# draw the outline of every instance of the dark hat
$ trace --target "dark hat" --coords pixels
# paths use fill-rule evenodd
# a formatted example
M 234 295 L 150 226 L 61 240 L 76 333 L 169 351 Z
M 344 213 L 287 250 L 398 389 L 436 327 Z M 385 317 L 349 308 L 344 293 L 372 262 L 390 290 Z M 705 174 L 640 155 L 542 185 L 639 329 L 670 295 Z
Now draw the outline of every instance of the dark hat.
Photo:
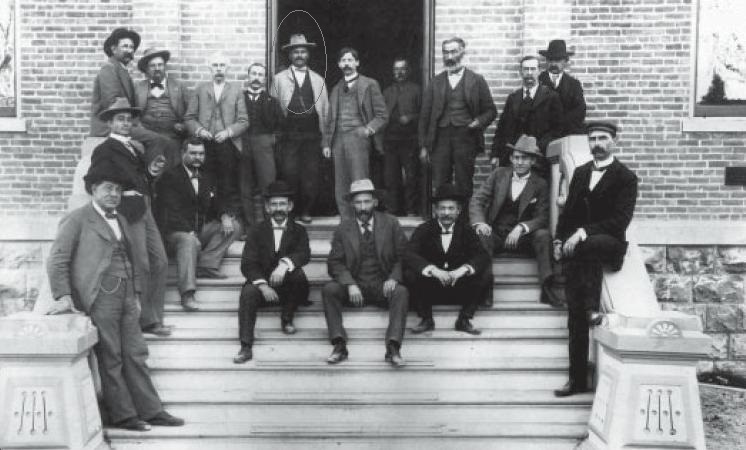
M 462 190 L 455 185 L 450 183 L 448 184 L 443 184 L 436 190 L 435 194 L 432 198 L 432 202 L 436 203 L 443 200 L 454 200 L 458 202 L 463 203 L 466 199 L 466 197 Z
M 104 121 L 107 121 L 114 115 L 121 112 L 128 112 L 135 116 L 139 115 L 142 108 L 132 107 L 126 97 L 117 97 L 111 105 L 107 109 L 102 111 L 98 114 L 98 118 Z
M 557 59 L 555 60 L 565 59 L 575 54 L 573 51 L 566 51 L 566 44 L 564 40 L 553 40 L 549 42 L 548 50 L 539 50 L 538 53 L 548 59 Z
M 282 46 L 281 49 L 284 50 L 289 50 L 298 47 L 304 47 L 311 48 L 316 47 L 315 43 L 307 41 L 305 35 L 301 34 L 294 34 L 290 36 L 289 43 Z
M 104 42 L 103 47 L 104 53 L 111 58 L 112 54 L 110 47 L 118 43 L 120 39 L 127 38 L 131 39 L 134 45 L 134 50 L 136 51 L 140 45 L 141 39 L 140 35 L 133 30 L 125 28 L 115 28 L 112 32 L 108 38 Z
M 164 63 L 169 61 L 171 55 L 170 51 L 166 50 L 159 50 L 156 48 L 152 47 L 147 49 L 143 52 L 143 56 L 138 60 L 137 66 L 140 71 L 144 73 L 147 72 L 147 66 L 150 60 L 156 57 L 161 57 L 164 59 Z
M 519 151 L 525 154 L 533 155 L 539 157 L 543 156 L 537 144 L 536 137 L 530 136 L 523 134 L 525 135 L 521 135 L 515 144 L 506 144 L 507 147 L 513 150 Z
M 585 125 L 587 135 L 588 134 L 593 131 L 604 131 L 608 133 L 613 137 L 617 137 L 616 136 L 618 130 L 616 125 L 609 122 L 596 121 L 592 122 L 587 122 Z
M 286 182 L 281 180 L 270 183 L 263 194 L 265 199 L 268 199 L 272 197 L 287 197 L 291 200 L 294 195 L 294 192 Z
M 374 184 L 371 180 L 366 178 L 367 179 L 362 179 L 353 181 L 350 186 L 350 191 L 344 195 L 344 201 L 351 201 L 354 196 L 360 193 L 372 193 L 376 197 L 382 197 L 382 191 L 375 188 Z
M 93 185 L 104 181 L 109 181 L 119 184 L 122 188 L 124 190 L 131 188 L 131 183 L 123 173 L 124 172 L 109 159 L 103 159 L 94 164 L 91 165 L 87 173 L 83 178 L 86 191 L 91 194 Z

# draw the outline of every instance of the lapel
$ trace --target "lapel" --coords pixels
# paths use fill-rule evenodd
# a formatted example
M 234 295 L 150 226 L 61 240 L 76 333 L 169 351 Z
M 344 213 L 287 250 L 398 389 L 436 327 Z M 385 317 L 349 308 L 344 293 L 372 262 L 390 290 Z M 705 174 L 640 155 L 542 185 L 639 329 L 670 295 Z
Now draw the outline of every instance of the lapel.
M 468 105 L 471 106 L 471 93 L 476 83 L 476 78 L 473 72 L 472 72 L 467 68 L 463 68 L 464 72 L 462 80 L 464 84 L 465 97 Z
M 112 230 L 106 222 L 94 208 L 91 202 L 87 206 L 86 216 L 88 221 L 93 229 L 98 234 L 105 240 L 108 242 L 113 242 L 115 237 Z
M 289 243 L 290 238 L 290 234 L 294 232 L 295 225 L 289 217 L 286 222 L 286 227 L 282 234 L 278 247 L 277 254 L 280 255 L 284 254 Z M 273 244 L 272 250 L 274 251 L 274 229 L 273 231 L 274 224 L 270 218 L 268 222 L 269 239 Z
M 386 225 L 384 222 L 382 214 L 374 213 L 374 221 L 373 232 L 376 251 L 379 261 L 383 261 L 383 249 L 386 237 Z
M 448 76 L 447 71 L 443 71 L 440 75 L 435 77 L 434 82 L 434 91 L 438 100 L 438 110 L 442 111 L 445 106 L 445 100 L 448 94 Z
M 127 69 L 122 66 L 117 60 L 112 57 L 110 60 L 112 64 L 114 64 L 119 81 L 127 97 L 131 104 L 135 104 L 134 91 L 134 86 L 131 78 Z
M 510 95 L 509 101 L 510 101 L 512 107 L 512 111 L 517 115 L 520 110 L 520 106 L 522 102 L 523 98 L 523 86 Z
M 613 162 L 609 166 L 595 187 L 591 192 L 594 197 L 600 197 L 607 188 L 613 184 L 613 181 L 616 176 L 616 172 L 618 168 L 619 163 L 616 157 Z M 592 173 L 591 169 L 588 173 Z
M 336 126 L 336 120 L 338 112 L 337 109 L 338 109 L 339 93 L 342 88 L 343 90 L 344 82 L 344 78 L 336 84 L 332 90 L 331 94 L 330 103 L 331 114 L 330 114 L 332 126 Z M 305 75 L 308 76 L 308 74 Z
M 109 137 L 108 139 L 112 141 L 113 145 L 111 148 L 125 155 L 129 159 L 133 161 L 140 165 L 141 161 L 140 158 L 132 154 L 132 152 L 126 148 L 122 142 L 116 139 Z
M 167 82 L 167 89 L 169 97 L 169 100 L 174 111 L 179 113 L 179 104 L 178 100 L 180 97 L 179 93 L 180 89 L 179 85 L 175 81 L 169 77 L 166 82 Z
M 550 88 L 541 84 L 539 84 L 537 91 L 532 103 L 532 110 L 536 109 L 545 101 L 549 94 Z
M 347 239 L 352 249 L 352 255 L 356 260 L 360 260 L 360 233 L 356 219 L 354 218 L 344 224 L 343 234 L 347 236 Z
M 197 200 L 198 194 L 202 194 L 203 190 L 203 184 L 201 179 L 199 182 L 199 192 L 195 194 L 193 186 L 191 182 L 190 176 L 187 172 L 185 167 L 182 164 L 178 172 L 181 183 L 184 189 L 189 192 L 192 199 Z
M 496 193 L 495 197 L 493 201 L 495 205 L 494 212 L 494 216 L 492 220 L 496 217 L 505 201 L 510 194 L 511 180 L 512 174 L 512 170 L 507 170 L 507 175 L 497 178 L 498 182 L 496 188 Z
M 363 112 L 363 106 L 365 98 L 365 92 L 368 86 L 367 81 L 363 75 L 358 74 L 357 87 L 356 85 L 357 97 L 358 103 L 360 111 Z M 363 118 L 364 122 L 366 119 L 364 116 Z
M 528 206 L 530 201 L 534 196 L 536 189 L 536 185 L 535 174 L 531 173 L 521 194 L 519 197 L 519 211 L 518 215 L 519 221 L 522 216 L 525 210 Z
M 136 101 L 137 106 L 144 108 L 147 103 L 147 98 L 149 91 L 149 81 L 150 80 L 146 79 L 139 82 L 140 89 L 136 89 L 137 103 Z

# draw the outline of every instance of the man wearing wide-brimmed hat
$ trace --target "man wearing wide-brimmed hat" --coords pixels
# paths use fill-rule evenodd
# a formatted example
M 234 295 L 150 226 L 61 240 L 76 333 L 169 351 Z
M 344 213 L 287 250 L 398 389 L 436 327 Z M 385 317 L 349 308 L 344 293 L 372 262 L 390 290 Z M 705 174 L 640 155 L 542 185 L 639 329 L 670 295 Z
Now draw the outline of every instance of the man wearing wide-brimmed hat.
M 169 140 L 171 144 L 164 155 L 166 159 L 168 168 L 178 166 L 181 162 L 181 153 L 182 141 L 186 134 L 186 128 L 184 122 L 184 115 L 188 106 L 190 91 L 167 72 L 167 64 L 170 60 L 171 54 L 168 50 L 152 47 L 145 50 L 137 65 L 138 69 L 148 77 L 135 84 L 135 105 L 143 110 L 139 121 L 143 127 L 159 134 Z
M 539 54 L 546 59 L 546 70 L 539 75 L 539 82 L 558 93 L 563 107 L 563 114 L 561 118 L 562 129 L 561 136 L 584 133 L 583 125 L 586 113 L 586 103 L 584 97 L 582 85 L 578 80 L 567 73 L 566 69 L 569 63 L 569 59 L 575 52 L 566 50 L 566 44 L 564 40 L 551 40 L 546 50 L 539 50 Z
M 484 272 L 491 259 L 466 219 L 460 217 L 462 206 L 467 200 L 462 189 L 453 184 L 444 184 L 437 189 L 432 199 L 436 217 L 425 222 L 415 229 L 408 244 L 405 260 L 407 283 L 412 292 L 413 302 L 422 321 L 411 331 L 416 334 L 433 330 L 435 326 L 433 315 L 433 304 L 458 304 L 462 305 L 455 324 L 455 330 L 478 336 L 482 332 L 474 327 L 471 322 L 481 300 L 479 295 Z
M 549 189 L 546 181 L 531 171 L 532 166 L 537 158 L 543 157 L 534 137 L 522 135 L 515 145 L 507 144 L 512 151 L 510 167 L 498 167 L 489 176 L 470 200 L 469 214 L 471 223 L 490 256 L 506 251 L 532 254 L 536 256 L 539 272 L 539 280 L 542 286 L 541 302 L 559 306 L 559 301 L 552 290 L 552 268 L 551 261 L 552 251 L 551 236 L 548 229 L 549 207 Z M 493 281 L 492 265 L 488 264 L 484 279 L 484 304 L 492 305 Z
M 93 162 L 84 179 L 86 189 L 92 196 L 92 201 L 68 214 L 61 222 L 47 262 L 47 269 L 52 295 L 55 300 L 48 314 L 57 314 L 77 309 L 89 316 L 98 330 L 98 342 L 94 348 L 101 378 L 105 413 L 107 425 L 137 431 L 148 431 L 152 425 L 179 426 L 185 424 L 182 419 L 172 416 L 165 411 L 149 375 L 146 363 L 147 347 L 139 326 L 140 306 L 138 298 L 143 292 L 147 270 L 134 255 L 133 243 L 136 239 L 132 224 L 126 216 L 117 212 L 122 193 L 133 188 L 132 181 L 124 171 L 110 160 L 104 159 Z
M 292 34 L 289 43 L 282 46 L 282 50 L 287 52 L 291 64 L 289 68 L 276 74 L 269 93 L 279 100 L 283 110 L 282 137 L 279 148 L 279 178 L 285 180 L 298 195 L 296 207 L 300 220 L 305 223 L 311 223 L 311 214 L 319 197 L 321 157 L 331 158 L 330 141 L 327 131 L 329 108 L 328 94 L 323 77 L 308 67 L 309 51 L 317 46 L 314 42 L 308 42 L 304 34 Z
M 354 210 L 354 218 L 344 218 L 335 230 L 327 263 L 332 280 L 323 287 L 322 295 L 329 337 L 334 349 L 326 361 L 333 365 L 348 358 L 347 335 L 342 322 L 342 306 L 347 304 L 357 307 L 373 305 L 389 309 L 389 322 L 385 337 L 385 360 L 396 368 L 406 364 L 400 353 L 408 309 L 409 291 L 402 283 L 402 260 L 406 247 L 406 237 L 396 217 L 384 212 L 375 211 L 381 192 L 375 188 L 370 178 L 352 182 L 345 200 L 351 202 Z
M 108 138 L 95 148 L 91 157 L 92 166 L 104 161 L 111 162 L 126 178 L 130 187 L 122 193 L 122 201 L 117 210 L 131 222 L 133 231 L 132 248 L 132 257 L 141 261 L 147 277 L 143 284 L 142 311 L 140 322 L 144 331 L 160 335 L 169 335 L 171 330 L 163 325 L 164 301 L 168 263 L 165 249 L 151 210 L 152 200 L 152 181 L 164 171 L 165 160 L 162 156 L 148 163 L 141 145 L 130 136 L 134 118 L 140 115 L 141 110 L 131 106 L 126 98 L 117 98 L 110 107 L 100 113 L 99 118 L 106 123 L 111 131 Z
M 248 233 L 242 256 L 241 269 L 246 281 L 241 292 L 239 310 L 239 337 L 241 345 L 240 351 L 233 359 L 237 365 L 252 359 L 252 347 L 254 340 L 254 330 L 259 306 L 279 304 L 281 308 L 280 317 L 280 328 L 284 334 L 294 334 L 296 330 L 293 321 L 296 308 L 307 300 L 309 292 L 309 284 L 302 267 L 310 261 L 309 239 L 305 228 L 289 217 L 294 205 L 293 199 L 295 194 L 285 181 L 276 181 L 269 184 L 264 194 L 266 212 L 269 218 L 252 227 Z

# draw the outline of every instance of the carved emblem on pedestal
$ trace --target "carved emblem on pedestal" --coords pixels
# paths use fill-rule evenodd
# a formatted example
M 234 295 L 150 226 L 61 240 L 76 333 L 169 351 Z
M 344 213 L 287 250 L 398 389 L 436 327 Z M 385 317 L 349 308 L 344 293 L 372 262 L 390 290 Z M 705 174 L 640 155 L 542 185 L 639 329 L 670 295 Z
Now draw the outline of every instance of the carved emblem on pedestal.
M 688 433 L 687 432 L 686 410 L 683 403 L 681 386 L 665 385 L 639 385 L 635 433 L 635 442 L 686 442 Z
M 682 332 L 678 325 L 671 321 L 667 320 L 655 320 L 648 326 L 647 331 L 648 336 L 652 337 L 669 338 L 678 338 L 682 337 Z

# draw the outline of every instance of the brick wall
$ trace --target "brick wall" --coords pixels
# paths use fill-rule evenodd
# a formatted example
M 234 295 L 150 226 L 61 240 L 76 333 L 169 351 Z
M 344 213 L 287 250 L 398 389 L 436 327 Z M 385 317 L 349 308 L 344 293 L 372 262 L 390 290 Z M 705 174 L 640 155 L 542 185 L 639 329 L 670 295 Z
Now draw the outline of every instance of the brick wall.
M 691 0 L 437 0 L 435 11 L 436 71 L 441 70 L 439 41 L 456 34 L 467 39 L 468 64 L 486 77 L 500 112 L 506 95 L 518 86 L 517 65 L 518 56 L 544 48 L 549 38 L 564 37 L 575 50 L 571 70 L 584 84 L 591 118 L 613 118 L 622 128 L 620 155 L 642 178 L 637 216 L 645 218 L 746 219 L 746 190 L 742 187 L 722 187 L 724 166 L 746 162 L 744 133 L 681 133 L 680 120 L 688 115 L 691 24 Z M 22 112 L 29 122 L 28 133 L 0 133 L 0 215 L 39 213 L 56 215 L 64 211 L 81 142 L 88 129 L 89 96 L 93 77 L 105 58 L 100 45 L 113 27 L 127 25 L 143 32 L 142 49 L 158 43 L 168 46 L 174 54 L 171 70 L 189 85 L 207 79 L 206 56 L 213 50 L 225 50 L 235 70 L 228 77 L 243 80 L 245 67 L 252 61 L 265 59 L 267 1 L 164 0 L 158 3 L 141 0 L 79 0 L 71 3 L 59 0 L 21 0 L 20 35 Z M 487 131 L 489 146 L 495 126 Z M 482 165 L 480 178 L 487 169 Z

